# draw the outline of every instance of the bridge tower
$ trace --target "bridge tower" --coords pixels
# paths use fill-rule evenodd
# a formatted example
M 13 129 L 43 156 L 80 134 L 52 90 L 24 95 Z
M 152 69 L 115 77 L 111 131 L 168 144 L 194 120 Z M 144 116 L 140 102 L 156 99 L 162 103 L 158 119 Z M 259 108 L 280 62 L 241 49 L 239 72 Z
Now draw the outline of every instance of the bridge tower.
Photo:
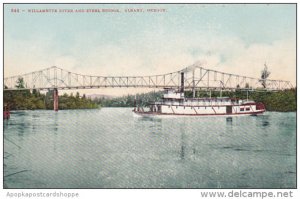
M 54 111 L 58 111 L 58 92 L 57 88 L 54 88 L 53 93 L 53 101 L 54 105 L 53 108 L 54 106 Z

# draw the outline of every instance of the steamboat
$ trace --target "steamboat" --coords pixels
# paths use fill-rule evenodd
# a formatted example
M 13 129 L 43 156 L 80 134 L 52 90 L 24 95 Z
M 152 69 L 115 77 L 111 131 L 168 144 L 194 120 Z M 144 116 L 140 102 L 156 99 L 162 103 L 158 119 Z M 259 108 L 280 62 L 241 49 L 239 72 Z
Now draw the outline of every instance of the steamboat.
M 259 102 L 258 103 L 251 100 L 245 99 L 245 100 L 234 98 L 225 97 L 207 98 L 185 98 L 184 93 L 184 86 L 183 75 L 182 73 L 181 87 L 179 92 L 171 88 L 166 88 L 163 97 L 160 101 L 156 102 L 150 104 L 149 110 L 145 111 L 143 107 L 136 106 L 133 111 L 136 114 L 140 116 L 192 116 L 231 116 L 254 115 L 263 114 L 265 111 L 265 107 L 263 103 Z

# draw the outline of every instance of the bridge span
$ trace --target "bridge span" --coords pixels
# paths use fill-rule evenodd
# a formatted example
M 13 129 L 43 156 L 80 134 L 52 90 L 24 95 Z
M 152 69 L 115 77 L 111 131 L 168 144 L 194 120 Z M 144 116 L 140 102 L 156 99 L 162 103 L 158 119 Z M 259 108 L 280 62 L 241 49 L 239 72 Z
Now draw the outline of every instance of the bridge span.
M 240 88 L 241 89 L 256 89 L 279 90 L 289 89 L 293 87 L 289 81 L 281 80 L 275 80 L 265 79 L 266 87 L 263 88 L 262 83 L 262 79 L 244 76 L 207 69 L 196 65 L 192 65 L 181 70 L 174 72 L 159 75 L 145 76 L 105 76 L 85 75 L 71 72 L 55 66 L 41 70 L 19 75 L 4 78 L 4 90 L 21 90 L 15 87 L 16 83 L 19 78 L 23 78 L 25 85 L 25 89 L 32 89 L 45 90 L 57 88 L 58 90 L 69 89 L 83 89 L 106 88 L 120 88 L 124 87 L 129 88 L 129 87 L 138 88 L 166 88 L 164 87 L 176 88 L 180 88 L 180 75 L 183 71 L 184 77 L 185 89 L 197 89 L 220 90 L 228 90 Z
M 58 94 L 57 90 L 72 89 L 84 89 L 107 88 L 171 88 L 180 89 L 181 81 L 181 74 L 184 74 L 184 89 L 189 90 L 193 90 L 193 94 L 197 90 L 234 90 L 238 89 L 251 90 L 261 90 L 278 91 L 293 88 L 293 86 L 289 81 L 281 80 L 262 79 L 234 74 L 217 71 L 204 68 L 200 65 L 194 64 L 181 70 L 165 74 L 146 76 L 105 76 L 85 75 L 71 72 L 55 66 L 41 70 L 19 75 L 4 78 L 4 90 L 17 90 L 26 89 L 49 90 L 54 90 L 54 103 L 58 110 Z M 16 82 L 21 77 L 24 81 L 25 88 L 15 88 Z

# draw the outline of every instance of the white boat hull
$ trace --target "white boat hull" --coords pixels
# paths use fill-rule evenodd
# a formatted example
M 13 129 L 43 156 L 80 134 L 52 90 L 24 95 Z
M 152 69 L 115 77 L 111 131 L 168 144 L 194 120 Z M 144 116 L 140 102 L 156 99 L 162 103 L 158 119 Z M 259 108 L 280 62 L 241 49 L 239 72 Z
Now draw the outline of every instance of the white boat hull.
M 236 113 L 228 114 L 191 114 L 179 114 L 167 113 L 149 112 L 135 111 L 133 110 L 134 115 L 140 117 L 177 117 L 217 117 L 215 116 L 221 117 L 223 116 L 228 117 L 245 116 L 254 116 L 263 114 L 265 111 L 266 110 L 262 110 L 254 112 L 242 113 L 234 114 Z

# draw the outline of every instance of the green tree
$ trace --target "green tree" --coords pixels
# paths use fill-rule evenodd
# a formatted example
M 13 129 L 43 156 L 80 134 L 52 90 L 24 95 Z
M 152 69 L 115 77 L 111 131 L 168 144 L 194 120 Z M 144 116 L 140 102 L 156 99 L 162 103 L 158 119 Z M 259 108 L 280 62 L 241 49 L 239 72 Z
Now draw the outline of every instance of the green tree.
M 266 81 L 270 74 L 271 74 L 270 70 L 269 72 L 266 64 L 264 64 L 265 67 L 264 68 L 261 72 L 261 80 L 260 81 L 264 89 L 265 87 L 266 89 L 267 84 L 266 86 Z
M 79 92 L 76 92 L 76 97 L 78 100 L 80 96 Z
M 15 87 L 18 88 L 25 88 L 25 83 L 23 78 L 21 77 L 19 77 L 16 83 L 17 83 Z
M 250 88 L 249 83 L 246 83 L 245 86 L 245 88 Z

